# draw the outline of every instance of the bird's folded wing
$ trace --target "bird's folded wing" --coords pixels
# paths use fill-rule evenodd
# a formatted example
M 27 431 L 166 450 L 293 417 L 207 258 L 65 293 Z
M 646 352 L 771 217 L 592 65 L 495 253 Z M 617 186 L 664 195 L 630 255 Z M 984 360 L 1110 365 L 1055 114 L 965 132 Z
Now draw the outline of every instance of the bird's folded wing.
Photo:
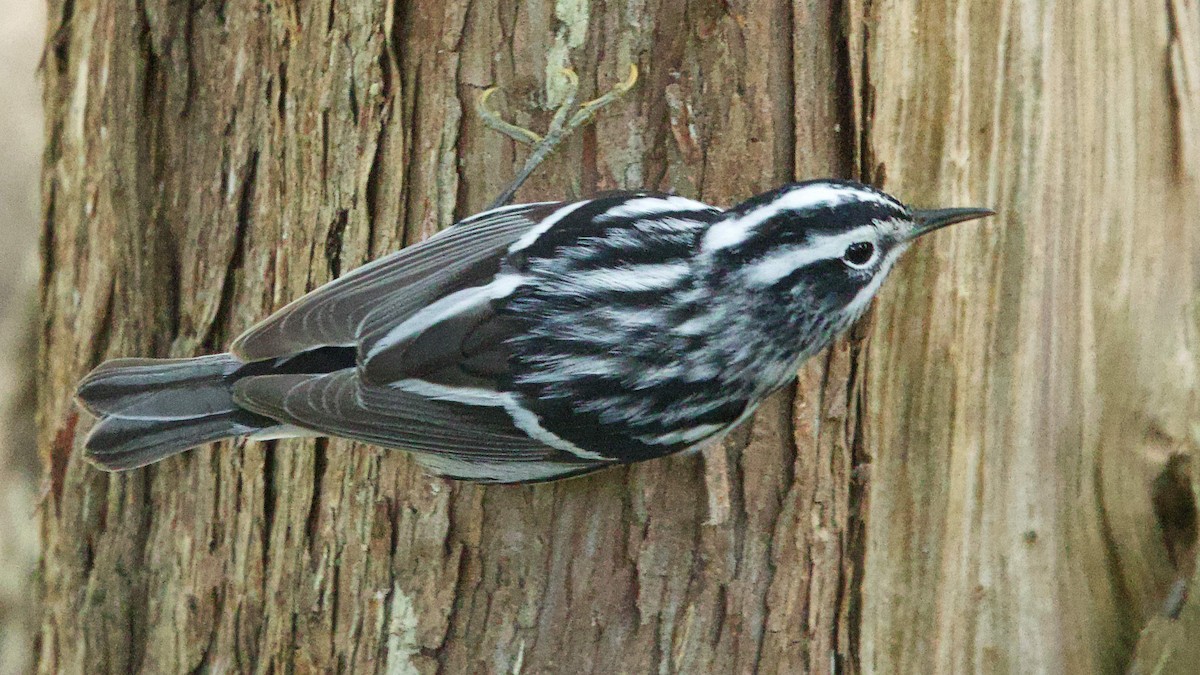
M 603 462 L 588 461 L 539 443 L 517 428 L 503 407 L 471 405 L 432 399 L 392 387 L 377 387 L 363 384 L 354 368 L 323 375 L 287 375 L 244 378 L 235 385 L 234 399 L 245 409 L 307 429 L 382 446 L 414 451 L 422 464 L 436 473 L 462 479 L 497 482 L 527 482 L 583 473 L 605 466 Z
M 384 314 L 392 321 L 401 321 L 441 297 L 462 287 L 486 281 L 505 250 L 557 204 L 552 202 L 501 207 L 464 220 L 429 239 L 361 267 L 297 300 L 241 335 L 233 344 L 232 352 L 243 361 L 255 361 L 290 355 L 322 346 L 350 346 L 357 343 L 360 326 L 370 313 Z
M 447 296 L 443 302 L 418 313 L 411 322 L 402 322 L 390 331 L 379 330 L 361 335 L 359 362 L 363 381 L 375 385 L 392 385 L 403 380 L 416 379 L 435 384 L 489 391 L 500 390 L 509 370 L 508 351 L 505 342 L 516 328 L 512 320 L 497 315 L 489 285 L 465 289 Z

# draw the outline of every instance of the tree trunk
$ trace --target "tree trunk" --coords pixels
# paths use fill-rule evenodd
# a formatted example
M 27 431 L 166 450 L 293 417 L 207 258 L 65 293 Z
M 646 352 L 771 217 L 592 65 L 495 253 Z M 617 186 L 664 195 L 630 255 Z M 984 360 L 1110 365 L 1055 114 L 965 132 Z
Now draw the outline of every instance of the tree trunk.
M 781 0 L 476 2 L 53 0 L 45 68 L 47 123 L 40 439 L 46 475 L 40 668 L 47 672 L 326 672 L 929 672 L 1122 672 L 1149 622 L 1137 664 L 1175 665 L 1200 614 L 1190 600 L 1177 619 L 1153 619 L 1176 581 L 1191 575 L 1196 525 L 1191 464 L 1198 439 L 1200 209 L 1200 18 L 1187 0 L 1133 3 L 1114 11 L 1105 3 Z M 131 474 L 108 476 L 81 462 L 78 446 L 89 424 L 70 400 L 75 380 L 104 356 L 182 356 L 221 350 L 235 334 L 307 290 L 482 208 L 520 166 L 525 150 L 483 127 L 472 108 L 482 88 L 499 84 L 507 118 L 542 128 L 563 91 L 562 66 L 579 72 L 585 99 L 623 79 L 631 63 L 642 69 L 638 87 L 554 155 L 519 196 L 524 200 L 577 196 L 620 187 L 651 187 L 727 204 L 794 178 L 857 174 L 921 205 L 992 205 L 1003 217 L 922 241 L 890 281 L 873 319 L 801 371 L 797 388 L 775 397 L 721 449 L 529 488 L 464 486 L 425 476 L 404 453 L 337 441 L 218 444 Z

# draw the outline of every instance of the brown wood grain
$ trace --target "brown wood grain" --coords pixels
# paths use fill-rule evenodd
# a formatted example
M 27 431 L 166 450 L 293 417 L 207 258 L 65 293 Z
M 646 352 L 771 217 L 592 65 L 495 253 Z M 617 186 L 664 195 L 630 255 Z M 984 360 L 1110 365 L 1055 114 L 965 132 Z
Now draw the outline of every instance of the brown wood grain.
M 1196 534 L 1177 533 L 1171 519 L 1196 519 L 1190 468 L 1180 468 L 1181 480 L 1163 480 L 1175 456 L 1187 467 L 1198 443 L 1196 305 L 1200 268 L 1197 183 L 1180 168 L 1197 150 L 1181 131 L 1195 127 L 1197 91 L 1183 89 L 1167 55 L 1196 39 L 1194 3 L 1189 17 L 1171 17 L 1171 3 L 892 2 L 873 5 L 867 59 L 874 102 L 867 149 L 886 185 L 918 203 L 985 203 L 1000 210 L 998 219 L 941 233 L 916 248 L 879 300 L 867 365 L 865 431 L 873 465 L 863 599 L 862 660 L 872 670 L 905 672 L 1126 672 L 1141 628 L 1159 612 L 1176 577 L 1191 577 L 1190 563 L 1167 552 L 1193 548 Z M 1172 505 L 1160 513 L 1154 503 L 1164 497 Z

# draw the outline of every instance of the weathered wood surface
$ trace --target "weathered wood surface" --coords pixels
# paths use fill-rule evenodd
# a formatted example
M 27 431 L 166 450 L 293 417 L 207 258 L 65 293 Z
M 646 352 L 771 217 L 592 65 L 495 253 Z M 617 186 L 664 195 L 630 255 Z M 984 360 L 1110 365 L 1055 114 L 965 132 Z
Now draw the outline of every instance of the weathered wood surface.
M 879 300 L 866 370 L 867 443 L 873 460 L 863 599 L 862 660 L 873 670 L 909 672 L 1123 672 L 1143 626 L 1161 609 L 1172 581 L 1189 573 L 1196 532 L 1189 464 L 1197 448 L 1200 260 L 1197 68 L 1200 61 L 1171 54 L 1200 47 L 1200 21 L 1193 3 L 912 2 L 879 4 L 887 19 L 873 23 L 866 52 L 875 112 L 867 135 L 870 157 L 889 186 L 916 201 L 986 202 L 1003 212 L 1001 222 L 948 232 L 914 253 Z
M 47 128 L 40 438 L 46 469 L 41 667 L 46 672 L 312 671 L 486 672 L 1123 671 L 1147 622 L 1146 655 L 1196 616 L 1193 602 L 1168 626 L 1153 618 L 1176 578 L 1189 574 L 1195 523 L 1188 462 L 1197 443 L 1198 119 L 1196 60 L 1200 19 L 1186 0 L 1110 9 L 1106 3 L 742 1 L 377 2 L 53 0 L 45 69 Z M 212 352 L 275 307 L 377 255 L 422 238 L 486 203 L 523 161 L 523 149 L 484 128 L 471 111 L 479 91 L 496 83 L 500 108 L 519 124 L 544 125 L 562 89 L 561 66 L 580 72 L 585 98 L 623 78 L 634 62 L 642 82 L 540 170 L 521 197 L 546 198 L 620 187 L 656 187 L 725 204 L 794 177 L 863 174 L 919 204 L 989 204 L 1004 215 L 924 241 L 890 283 L 872 321 L 802 371 L 797 389 L 772 401 L 722 450 L 533 488 L 480 488 L 427 479 L 403 454 L 340 442 L 217 445 L 123 477 L 100 474 L 77 457 L 85 425 L 69 399 L 74 380 L 102 357 Z

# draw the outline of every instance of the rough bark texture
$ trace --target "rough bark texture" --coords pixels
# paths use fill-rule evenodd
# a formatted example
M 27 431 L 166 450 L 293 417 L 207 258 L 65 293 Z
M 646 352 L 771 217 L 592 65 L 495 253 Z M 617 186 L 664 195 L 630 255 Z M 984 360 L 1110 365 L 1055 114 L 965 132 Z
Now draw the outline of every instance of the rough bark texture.
M 45 599 L 39 661 L 43 671 L 490 672 L 1113 671 L 1129 666 L 1140 631 L 1151 622 L 1138 663 L 1168 664 L 1177 625 L 1200 626 L 1194 601 L 1166 628 L 1152 620 L 1176 579 L 1190 577 L 1195 518 L 1190 461 L 1196 446 L 1200 235 L 1196 234 L 1200 18 L 1185 0 L 1112 9 L 1102 3 L 779 0 L 476 2 L 53 0 L 47 52 L 43 358 L 39 440 L 49 485 L 42 508 Z M 105 476 L 80 461 L 77 447 L 86 427 L 69 398 L 75 380 L 101 357 L 212 352 L 275 307 L 375 256 L 420 239 L 487 203 L 519 165 L 525 151 L 484 128 L 471 109 L 480 90 L 498 83 L 508 118 L 537 128 L 562 94 L 564 65 L 580 72 L 584 98 L 623 78 L 631 62 L 643 71 L 638 87 L 549 161 L 520 196 L 531 199 L 648 186 L 726 204 L 795 177 L 863 174 L 919 204 L 992 204 L 1004 217 L 925 241 L 890 283 L 873 322 L 803 369 L 796 390 L 774 398 L 725 448 L 558 484 L 487 489 L 426 478 L 404 454 L 335 441 L 216 445 L 126 476 Z
M 1191 576 L 1196 530 L 1191 464 L 1200 438 L 1198 292 L 1200 267 L 1197 58 L 1200 24 L 1195 2 L 955 2 L 938 5 L 915 1 L 886 3 L 886 19 L 874 23 L 867 52 L 875 109 L 868 135 L 872 161 L 889 186 L 916 201 L 986 202 L 1003 212 L 1002 223 L 951 231 L 915 251 L 880 298 L 866 370 L 867 444 L 873 451 L 863 600 L 862 660 L 872 670 L 910 672 L 1124 672 L 1142 627 L 1162 608 L 1174 579 Z M 1175 664 L 1193 673 L 1196 661 Z

